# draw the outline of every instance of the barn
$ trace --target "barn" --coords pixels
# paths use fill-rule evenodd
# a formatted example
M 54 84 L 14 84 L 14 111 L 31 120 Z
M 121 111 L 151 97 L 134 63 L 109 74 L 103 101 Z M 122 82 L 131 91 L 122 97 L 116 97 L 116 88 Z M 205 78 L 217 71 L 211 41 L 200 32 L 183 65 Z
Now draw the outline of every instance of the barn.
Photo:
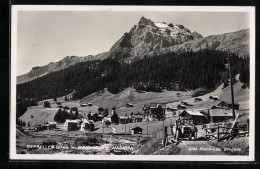
M 83 119 L 82 123 L 81 124 L 81 129 L 79 130 L 83 131 L 90 130 L 88 131 L 93 131 L 94 129 L 94 121 L 92 120 Z
M 231 119 L 233 119 L 233 116 L 232 109 L 211 109 L 209 110 L 210 122 L 212 123 L 225 122 Z
M 78 121 L 77 120 L 73 120 L 67 119 L 66 120 L 64 124 L 64 129 L 65 131 L 69 131 L 78 130 L 79 129 L 78 125 Z
M 134 127 L 136 128 L 131 129 L 131 133 L 132 135 L 137 134 L 142 134 L 142 131 L 143 129 L 139 127 Z
M 199 124 L 203 124 L 207 123 L 207 119 L 206 116 L 201 113 L 197 111 L 196 111 L 185 110 L 181 112 L 180 115 L 179 114 L 181 120 L 193 120 L 193 122 L 195 125 Z
M 182 110 L 186 109 L 186 106 L 181 104 L 180 103 L 177 107 L 178 110 Z
M 152 117 L 157 119 L 160 120 L 164 118 L 165 114 L 166 105 L 163 103 L 150 103 L 150 114 Z
M 232 109 L 232 103 L 226 101 L 222 101 L 216 106 L 218 106 L 222 108 L 227 108 Z M 234 103 L 234 108 L 235 110 L 239 110 L 239 104 L 238 103 Z

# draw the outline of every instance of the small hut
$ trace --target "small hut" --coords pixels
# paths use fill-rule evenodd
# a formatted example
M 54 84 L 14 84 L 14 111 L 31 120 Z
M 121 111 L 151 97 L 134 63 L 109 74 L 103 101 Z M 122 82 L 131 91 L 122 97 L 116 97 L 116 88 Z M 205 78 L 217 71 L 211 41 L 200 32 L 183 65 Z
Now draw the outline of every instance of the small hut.
M 143 129 L 139 127 L 134 127 L 136 128 L 131 129 L 131 133 L 132 135 L 137 134 L 142 134 L 142 131 Z

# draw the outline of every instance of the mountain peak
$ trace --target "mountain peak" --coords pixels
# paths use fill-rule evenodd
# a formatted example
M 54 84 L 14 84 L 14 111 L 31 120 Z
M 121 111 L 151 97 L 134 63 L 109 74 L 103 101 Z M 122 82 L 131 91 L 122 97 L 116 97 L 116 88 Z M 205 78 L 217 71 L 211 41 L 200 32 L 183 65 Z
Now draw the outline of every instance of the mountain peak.
M 138 23 L 139 28 L 142 27 L 146 26 L 147 25 L 155 26 L 154 22 L 151 20 L 144 17 L 141 17 L 141 18 Z

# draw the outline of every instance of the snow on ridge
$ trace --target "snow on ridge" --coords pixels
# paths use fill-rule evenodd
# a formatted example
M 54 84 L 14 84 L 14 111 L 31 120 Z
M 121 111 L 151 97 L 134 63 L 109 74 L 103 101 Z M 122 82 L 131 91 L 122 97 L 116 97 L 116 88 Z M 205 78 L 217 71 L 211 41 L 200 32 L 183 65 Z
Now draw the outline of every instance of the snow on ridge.
M 170 27 L 166 24 L 159 22 L 155 22 L 155 25 L 160 28 L 168 28 Z

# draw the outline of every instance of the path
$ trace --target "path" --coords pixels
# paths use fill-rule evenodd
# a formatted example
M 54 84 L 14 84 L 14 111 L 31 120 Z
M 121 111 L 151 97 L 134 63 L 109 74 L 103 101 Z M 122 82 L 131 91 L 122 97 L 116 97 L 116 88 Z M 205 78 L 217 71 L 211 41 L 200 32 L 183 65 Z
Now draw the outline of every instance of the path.
M 179 148 L 181 148 L 179 155 L 226 155 L 221 149 L 213 146 L 208 143 L 208 141 L 181 141 L 178 145 Z

